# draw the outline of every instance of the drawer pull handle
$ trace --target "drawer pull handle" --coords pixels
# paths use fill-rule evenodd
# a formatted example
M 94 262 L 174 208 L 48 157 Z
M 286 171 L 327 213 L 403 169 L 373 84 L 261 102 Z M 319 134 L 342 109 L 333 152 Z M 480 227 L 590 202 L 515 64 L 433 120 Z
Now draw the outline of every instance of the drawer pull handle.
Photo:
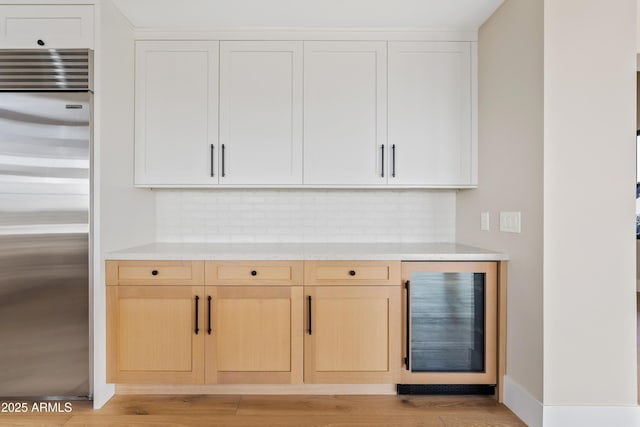
M 45 46 L 45 42 L 42 39 L 38 39 L 37 42 L 38 45 L 41 46 Z
M 352 270 L 350 270 L 349 273 L 350 276 L 354 276 L 356 275 L 356 271 Z
M 253 276 L 256 276 L 257 275 L 257 271 L 256 270 L 252 270 L 250 274 Z
M 384 144 L 382 144 L 381 147 L 381 177 L 384 178 L 384 170 L 385 166 L 384 161 L 384 157 L 385 153 Z
M 199 296 L 196 295 L 195 298 L 195 334 L 198 335 L 199 331 L 198 325 L 199 311 Z
M 158 274 L 158 270 L 152 270 L 151 274 L 154 276 L 157 276 Z
M 207 305 L 208 309 L 207 313 L 208 323 L 208 327 L 207 331 L 210 336 L 212 332 L 211 313 L 211 304 L 212 298 L 211 296 L 207 296 Z

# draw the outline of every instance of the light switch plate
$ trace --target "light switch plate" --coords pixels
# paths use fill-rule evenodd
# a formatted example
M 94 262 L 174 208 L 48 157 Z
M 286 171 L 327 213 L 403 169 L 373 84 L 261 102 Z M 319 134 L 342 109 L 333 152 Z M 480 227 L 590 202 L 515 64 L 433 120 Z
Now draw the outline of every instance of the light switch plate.
M 489 212 L 482 212 L 481 215 L 481 223 L 480 227 L 481 231 L 489 231 L 490 229 L 490 216 Z
M 521 233 L 521 212 L 500 212 L 500 231 L 502 232 Z

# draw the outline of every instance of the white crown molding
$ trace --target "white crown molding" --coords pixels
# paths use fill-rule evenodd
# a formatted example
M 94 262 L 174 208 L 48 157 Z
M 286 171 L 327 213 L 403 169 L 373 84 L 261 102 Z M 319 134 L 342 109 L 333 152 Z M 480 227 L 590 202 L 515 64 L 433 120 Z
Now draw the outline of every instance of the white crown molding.
M 102 0 L 63 0 L 65 1 L 57 0 L 36 0 L 38 1 L 30 0 L 12 0 L 8 2 L 2 2 L 2 5 L 31 5 L 35 6 L 56 5 L 98 5 Z
M 134 36 L 136 40 L 273 40 L 363 40 L 416 41 L 464 41 L 473 42 L 478 40 L 478 32 L 473 30 L 445 31 L 421 29 L 371 28 L 210 28 L 204 29 L 182 28 L 139 28 L 135 29 Z

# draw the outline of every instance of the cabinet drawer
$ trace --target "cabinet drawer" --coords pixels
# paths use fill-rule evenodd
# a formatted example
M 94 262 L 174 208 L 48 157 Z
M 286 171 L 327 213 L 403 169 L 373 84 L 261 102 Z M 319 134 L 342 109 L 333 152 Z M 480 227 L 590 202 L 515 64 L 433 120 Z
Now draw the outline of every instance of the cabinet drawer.
M 389 285 L 400 285 L 400 261 L 309 261 L 305 263 L 305 285 Z
M 204 261 L 107 261 L 107 285 L 201 285 L 204 283 Z
M 210 261 L 206 263 L 205 271 L 206 285 L 250 285 L 254 284 L 267 285 L 302 285 L 303 271 L 303 261 Z
M 93 48 L 94 41 L 93 6 L 89 5 L 1 5 L 0 10 L 0 47 L 5 48 Z

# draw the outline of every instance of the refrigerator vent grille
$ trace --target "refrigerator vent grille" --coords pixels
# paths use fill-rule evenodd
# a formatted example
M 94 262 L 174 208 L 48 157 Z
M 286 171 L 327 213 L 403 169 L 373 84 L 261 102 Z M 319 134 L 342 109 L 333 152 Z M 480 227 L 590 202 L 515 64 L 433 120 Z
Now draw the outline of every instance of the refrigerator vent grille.
M 58 90 L 65 91 L 87 91 L 93 89 L 90 85 L 92 78 L 91 72 L 92 58 L 91 51 L 84 49 L 69 49 L 65 50 L 47 49 L 20 50 L 10 49 L 0 49 L 0 91 L 54 91 Z

